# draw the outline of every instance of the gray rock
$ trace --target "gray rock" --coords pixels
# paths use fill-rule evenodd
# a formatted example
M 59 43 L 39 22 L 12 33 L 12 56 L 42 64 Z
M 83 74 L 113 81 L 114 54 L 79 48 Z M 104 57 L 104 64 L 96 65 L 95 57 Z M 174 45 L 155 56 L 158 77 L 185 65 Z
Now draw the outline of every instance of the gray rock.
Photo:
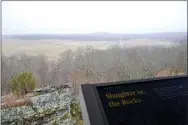
M 43 92 L 42 96 L 40 94 L 36 96 L 31 96 L 30 101 L 31 99 L 31 105 L 27 106 L 16 107 L 7 109 L 2 109 L 1 112 L 1 119 L 2 125 L 54 125 L 72 125 L 72 120 L 70 115 L 71 107 L 70 107 L 72 99 L 72 93 L 71 88 L 65 87 L 63 87 L 58 90 L 53 86 L 49 86 L 42 89 L 35 90 L 35 93 L 39 92 Z
M 23 118 L 21 117 L 22 115 L 22 111 L 20 107 L 16 107 L 16 108 L 2 109 L 1 112 L 1 122 L 4 123 L 10 123 L 14 121 L 16 121 Z
M 22 113 L 22 117 L 27 120 L 31 120 L 35 117 L 36 113 L 31 106 L 23 106 L 21 107 Z
M 49 93 L 44 95 L 33 97 L 31 99 L 32 104 L 33 104 L 32 106 L 38 114 L 42 116 L 46 114 L 49 114 L 57 110 L 59 106 L 58 103 L 59 105 L 58 101 L 59 102 L 58 98 L 59 94 L 56 92 L 51 92 L 53 93 Z

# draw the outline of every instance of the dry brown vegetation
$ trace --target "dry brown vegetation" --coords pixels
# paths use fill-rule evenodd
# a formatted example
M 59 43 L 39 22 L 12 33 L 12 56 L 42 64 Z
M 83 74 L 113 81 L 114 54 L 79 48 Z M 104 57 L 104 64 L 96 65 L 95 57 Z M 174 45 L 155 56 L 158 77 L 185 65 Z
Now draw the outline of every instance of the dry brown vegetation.
M 28 96 L 20 95 L 9 94 L 7 95 L 2 97 L 2 102 L 4 103 L 1 103 L 1 109 L 4 109 L 12 107 L 16 107 L 30 105 L 31 103 L 30 102 L 30 98 L 31 94 L 28 94 Z
M 9 56 L 13 54 L 25 53 L 25 54 L 37 56 L 36 55 L 42 54 L 46 55 L 49 59 L 57 59 L 59 54 L 60 54 L 69 49 L 73 51 L 77 51 L 75 50 L 80 47 L 85 47 L 87 44 L 88 46 L 90 45 L 97 49 L 105 50 L 106 49 L 113 45 L 114 45 L 115 42 L 109 41 L 84 41 L 64 40 L 54 40 L 56 39 L 50 40 L 28 40 L 10 39 L 6 39 L 2 41 L 2 51 L 5 55 Z M 121 45 L 124 46 L 129 47 L 144 46 L 146 45 L 151 46 L 170 46 L 174 44 L 170 41 L 164 40 L 163 41 L 159 40 L 137 39 L 132 39 L 134 40 L 128 40 L 124 42 L 126 43 Z
M 156 77 L 163 77 L 172 76 L 183 75 L 186 73 L 184 72 L 179 70 L 171 69 L 166 69 L 159 71 L 156 75 Z
M 174 47 L 163 47 L 159 46 L 141 47 L 128 48 L 116 45 L 114 45 L 105 50 L 95 49 L 94 47 L 90 46 L 79 48 L 75 51 L 69 50 L 64 51 L 63 53 L 59 54 L 59 59 L 55 60 L 48 60 L 49 58 L 45 55 L 40 55 L 34 56 L 23 54 L 17 54 L 9 56 L 2 55 L 2 76 L 1 78 L 2 96 L 11 93 L 9 81 L 17 74 L 21 72 L 32 72 L 36 78 L 37 82 L 37 87 L 40 88 L 50 85 L 56 85 L 60 84 L 71 83 L 76 93 L 78 92 L 78 88 L 81 84 L 90 83 L 112 82 L 115 81 L 124 81 L 134 79 L 139 79 L 173 75 L 186 74 L 187 72 L 187 45 L 178 45 Z

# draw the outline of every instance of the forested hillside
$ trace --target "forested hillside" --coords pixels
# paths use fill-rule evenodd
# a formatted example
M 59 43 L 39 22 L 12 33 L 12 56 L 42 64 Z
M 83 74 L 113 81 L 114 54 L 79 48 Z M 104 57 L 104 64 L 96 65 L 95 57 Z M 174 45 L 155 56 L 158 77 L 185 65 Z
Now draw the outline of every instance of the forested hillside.
M 78 92 L 78 85 L 86 83 L 95 83 L 116 81 L 125 80 L 147 78 L 155 77 L 157 73 L 163 70 L 171 69 L 171 74 L 168 73 L 168 75 L 187 74 L 187 44 L 183 44 L 175 47 L 144 47 L 124 48 L 120 46 L 116 45 L 112 46 L 105 50 L 100 50 L 94 49 L 91 45 L 83 48 L 79 48 L 75 51 L 68 50 L 59 55 L 59 60 L 50 60 L 44 55 L 32 56 L 24 54 L 14 55 L 7 57 L 2 54 L 2 77 L 1 79 L 2 95 L 5 95 L 11 93 L 10 82 L 14 76 L 22 72 L 32 72 L 36 80 L 36 87 L 41 88 L 50 85 L 55 85 L 67 83 L 71 83 L 73 86 L 76 93 Z

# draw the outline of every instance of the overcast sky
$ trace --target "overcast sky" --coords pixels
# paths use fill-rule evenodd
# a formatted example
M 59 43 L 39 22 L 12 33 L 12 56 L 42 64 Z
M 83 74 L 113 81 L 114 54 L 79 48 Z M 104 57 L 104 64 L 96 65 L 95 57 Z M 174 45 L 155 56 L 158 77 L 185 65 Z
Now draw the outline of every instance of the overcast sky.
M 84 33 L 101 32 L 124 33 L 140 33 L 163 32 L 178 32 L 187 31 L 187 5 L 186 1 L 139 1 L 102 1 L 61 1 L 2 1 L 2 26 L 3 34 L 13 34 L 46 33 Z

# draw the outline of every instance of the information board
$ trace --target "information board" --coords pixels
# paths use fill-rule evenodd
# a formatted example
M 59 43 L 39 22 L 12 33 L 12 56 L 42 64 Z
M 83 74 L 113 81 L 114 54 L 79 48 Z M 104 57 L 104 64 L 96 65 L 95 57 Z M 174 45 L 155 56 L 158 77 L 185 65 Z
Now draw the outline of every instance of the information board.
M 82 112 L 83 117 L 85 125 L 188 125 L 188 76 L 175 76 L 177 77 L 159 78 L 147 79 L 117 82 L 109 83 L 87 84 L 81 85 L 80 90 L 80 100 Z
M 102 107 L 104 110 L 107 121 L 109 125 L 188 125 L 187 120 L 188 122 L 188 83 L 185 82 L 185 79 L 170 79 L 166 80 L 152 81 L 147 81 L 142 83 L 124 84 L 119 85 L 99 86 L 98 85 L 97 90 L 101 103 Z

